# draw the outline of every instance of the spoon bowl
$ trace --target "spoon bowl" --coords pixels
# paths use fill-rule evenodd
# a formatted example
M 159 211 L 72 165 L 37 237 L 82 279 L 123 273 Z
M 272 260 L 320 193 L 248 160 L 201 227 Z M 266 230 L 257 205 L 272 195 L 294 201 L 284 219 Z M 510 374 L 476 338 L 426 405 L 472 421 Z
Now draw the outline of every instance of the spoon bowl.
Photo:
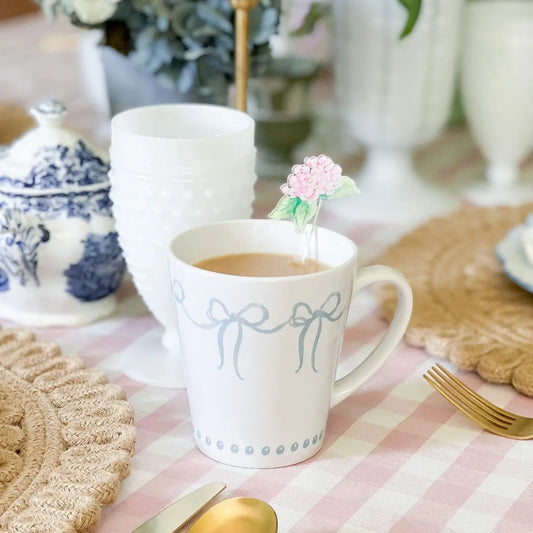
M 276 513 L 270 505 L 262 500 L 251 498 L 238 497 L 225 500 L 220 502 L 212 507 L 195 522 L 189 532 L 190 533 L 276 533 L 278 528 L 278 523 Z

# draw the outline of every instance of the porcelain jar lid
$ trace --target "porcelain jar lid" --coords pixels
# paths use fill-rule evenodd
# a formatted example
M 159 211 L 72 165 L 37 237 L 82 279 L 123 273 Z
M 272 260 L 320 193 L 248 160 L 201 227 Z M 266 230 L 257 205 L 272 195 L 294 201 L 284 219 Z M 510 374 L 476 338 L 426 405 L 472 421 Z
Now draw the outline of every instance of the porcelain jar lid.
M 26 133 L 0 154 L 0 192 L 15 192 L 22 195 L 35 195 L 94 190 L 109 186 L 108 172 L 109 168 L 107 155 L 93 146 L 74 131 L 63 127 L 63 121 L 67 111 L 63 103 L 53 100 L 45 100 L 30 110 L 37 122 L 37 127 Z

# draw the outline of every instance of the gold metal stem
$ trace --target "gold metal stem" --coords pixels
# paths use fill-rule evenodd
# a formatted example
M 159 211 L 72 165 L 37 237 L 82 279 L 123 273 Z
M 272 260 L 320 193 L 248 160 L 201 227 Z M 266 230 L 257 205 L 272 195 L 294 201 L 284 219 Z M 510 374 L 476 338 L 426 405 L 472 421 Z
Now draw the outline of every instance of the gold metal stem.
M 246 111 L 247 107 L 247 90 L 249 74 L 249 53 L 248 49 L 249 31 L 249 11 L 257 4 L 258 0 L 230 0 L 231 4 L 235 11 L 235 72 L 236 98 L 235 107 L 242 111 Z

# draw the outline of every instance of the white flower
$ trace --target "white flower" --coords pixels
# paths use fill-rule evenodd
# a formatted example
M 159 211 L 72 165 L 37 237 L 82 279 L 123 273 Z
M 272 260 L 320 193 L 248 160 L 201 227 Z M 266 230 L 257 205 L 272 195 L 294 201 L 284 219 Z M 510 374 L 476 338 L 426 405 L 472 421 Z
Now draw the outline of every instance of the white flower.
M 79 19 L 82 22 L 89 25 L 101 23 L 109 19 L 116 11 L 118 4 L 121 0 L 73 0 L 72 7 L 73 12 Z

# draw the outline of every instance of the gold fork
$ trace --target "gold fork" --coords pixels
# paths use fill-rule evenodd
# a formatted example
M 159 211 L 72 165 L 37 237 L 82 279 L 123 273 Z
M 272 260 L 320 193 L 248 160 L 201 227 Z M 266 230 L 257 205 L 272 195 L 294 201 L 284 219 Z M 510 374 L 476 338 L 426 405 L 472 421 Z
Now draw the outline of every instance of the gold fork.
M 533 438 L 533 419 L 515 414 L 498 407 L 473 391 L 441 365 L 437 363 L 423 375 L 426 381 L 468 417 L 479 425 L 487 430 L 504 437 L 524 440 Z

